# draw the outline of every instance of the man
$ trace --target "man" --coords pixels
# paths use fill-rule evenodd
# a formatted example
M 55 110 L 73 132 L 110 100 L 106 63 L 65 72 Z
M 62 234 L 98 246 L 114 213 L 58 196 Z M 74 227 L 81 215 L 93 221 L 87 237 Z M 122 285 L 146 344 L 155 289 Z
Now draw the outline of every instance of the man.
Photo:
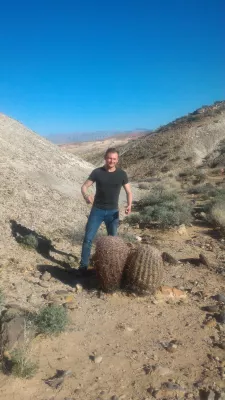
M 81 187 L 81 191 L 86 202 L 92 205 L 92 207 L 86 227 L 84 240 L 83 242 L 79 272 L 85 276 L 87 272 L 92 243 L 93 240 L 102 222 L 105 223 L 108 235 L 116 236 L 119 221 L 118 200 L 122 185 L 126 192 L 127 198 L 127 206 L 124 212 L 128 215 L 131 211 L 132 199 L 132 195 L 126 172 L 116 167 L 120 158 L 118 152 L 115 148 L 109 148 L 105 154 L 105 165 L 92 171 L 89 177 Z M 87 193 L 88 188 L 95 182 L 96 184 L 96 193 L 94 198 Z

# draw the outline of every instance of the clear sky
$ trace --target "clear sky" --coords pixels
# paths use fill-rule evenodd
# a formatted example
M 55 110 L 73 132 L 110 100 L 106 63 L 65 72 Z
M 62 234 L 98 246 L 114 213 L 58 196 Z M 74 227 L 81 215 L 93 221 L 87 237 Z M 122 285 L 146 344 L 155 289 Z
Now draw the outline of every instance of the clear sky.
M 10 0 L 0 2 L 0 111 L 20 121 L 40 134 L 45 135 L 60 133 L 124 130 L 139 128 L 154 128 L 194 110 L 202 105 L 225 99 L 225 57 L 224 53 L 225 23 L 225 0 L 54 0 L 37 1 Z

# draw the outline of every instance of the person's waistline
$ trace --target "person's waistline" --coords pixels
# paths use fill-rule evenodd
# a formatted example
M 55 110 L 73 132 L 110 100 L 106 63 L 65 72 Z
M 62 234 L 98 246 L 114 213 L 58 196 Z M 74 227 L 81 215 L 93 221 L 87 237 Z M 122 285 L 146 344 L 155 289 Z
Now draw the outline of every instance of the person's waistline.
M 105 206 L 97 205 L 93 204 L 92 209 L 95 209 L 105 211 L 118 211 L 119 209 L 118 205 L 112 206 Z

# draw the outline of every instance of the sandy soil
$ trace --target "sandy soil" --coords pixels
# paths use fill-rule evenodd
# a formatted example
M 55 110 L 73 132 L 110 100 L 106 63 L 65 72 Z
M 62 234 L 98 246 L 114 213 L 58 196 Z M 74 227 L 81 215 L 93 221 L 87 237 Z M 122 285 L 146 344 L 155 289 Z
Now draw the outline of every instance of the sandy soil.
M 113 398 L 138 400 L 152 398 L 147 389 L 151 387 L 157 389 L 165 382 L 169 380 L 181 386 L 185 393 L 195 393 L 198 386 L 223 385 L 224 381 L 221 375 L 221 365 L 225 365 L 225 351 L 213 346 L 214 341 L 219 340 L 220 330 L 219 324 L 205 325 L 206 312 L 200 310 L 202 306 L 216 303 L 210 297 L 225 290 L 224 278 L 215 272 L 224 255 L 224 247 L 223 243 L 211 237 L 208 229 L 204 227 L 190 227 L 184 235 L 175 232 L 154 234 L 154 242 L 161 250 L 168 251 L 175 257 L 183 261 L 175 265 L 165 264 L 164 284 L 178 287 L 187 292 L 187 300 L 179 302 L 160 300 L 149 297 L 138 297 L 121 293 L 99 295 L 98 290 L 84 291 L 76 295 L 76 309 L 70 312 L 71 323 L 68 331 L 57 337 L 47 338 L 37 336 L 32 345 L 32 358 L 38 360 L 39 372 L 33 379 L 27 380 L 0 375 L 1 399 L 17 399 L 62 400 L 67 399 L 108 400 Z M 72 370 L 72 376 L 66 378 L 60 389 L 52 389 L 43 381 L 54 375 L 57 369 Z M 214 266 L 211 270 L 202 265 L 197 266 L 184 260 L 189 257 L 198 259 L 199 252 L 203 252 Z M 170 353 L 164 347 L 164 343 L 177 340 L 179 344 L 176 353 Z M 94 355 L 102 357 L 102 362 L 97 364 L 89 358 Z M 70 288 L 75 285 L 75 281 L 69 280 L 63 286 Z M 137 230 L 135 234 L 146 234 Z

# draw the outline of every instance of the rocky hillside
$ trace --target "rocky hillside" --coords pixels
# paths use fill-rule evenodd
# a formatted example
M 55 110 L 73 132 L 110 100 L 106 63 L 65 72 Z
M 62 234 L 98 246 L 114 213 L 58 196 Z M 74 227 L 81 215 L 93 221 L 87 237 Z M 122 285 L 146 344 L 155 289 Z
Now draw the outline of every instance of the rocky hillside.
M 16 121 L 0 113 L 0 164 L 1 168 L 0 181 L 0 232 L 1 236 L 0 247 L 0 259 L 12 257 L 18 252 L 18 245 L 12 237 L 10 225 L 10 220 L 14 220 L 19 223 L 38 232 L 51 236 L 52 232 L 59 231 L 63 233 L 64 229 L 73 229 L 84 223 L 87 210 L 80 193 L 80 186 L 92 168 L 91 165 L 75 156 L 64 152 L 57 146 L 42 138 Z
M 220 142 L 225 139 L 225 101 L 215 103 L 211 106 L 205 106 L 187 115 L 159 128 L 154 132 L 127 144 L 120 148 L 122 166 L 127 169 L 130 174 L 134 178 L 143 178 L 157 174 L 182 169 L 188 166 L 201 165 L 205 158 L 212 153 L 218 148 Z M 219 156 L 217 151 L 214 156 Z

